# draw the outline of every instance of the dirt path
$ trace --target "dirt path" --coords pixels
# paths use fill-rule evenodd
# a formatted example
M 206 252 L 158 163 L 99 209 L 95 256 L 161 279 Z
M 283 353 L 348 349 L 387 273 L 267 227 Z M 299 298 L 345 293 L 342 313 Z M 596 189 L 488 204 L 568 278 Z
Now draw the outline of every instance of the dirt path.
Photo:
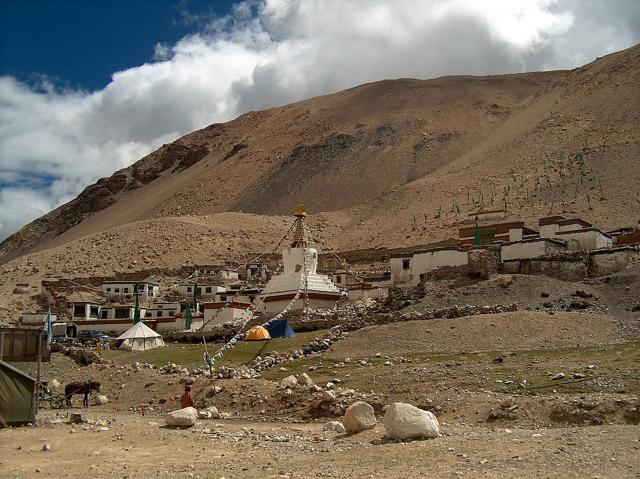
M 348 438 L 323 431 L 319 423 L 295 425 L 225 421 L 202 421 L 192 430 L 176 430 L 160 427 L 161 422 L 124 414 L 100 433 L 95 425 L 93 430 L 67 424 L 47 424 L 43 427 L 25 427 L 0 431 L 0 476 L 10 478 L 47 477 L 117 477 L 140 478 L 154 477 L 237 478 L 293 477 L 388 478 L 433 477 L 592 477 L 625 478 L 640 477 L 640 434 L 637 426 L 604 426 L 566 429 L 514 430 L 480 428 L 443 424 L 444 436 L 435 440 L 400 443 L 376 443 L 384 434 L 380 424 L 374 429 Z M 46 453 L 40 449 L 47 442 L 52 449 Z

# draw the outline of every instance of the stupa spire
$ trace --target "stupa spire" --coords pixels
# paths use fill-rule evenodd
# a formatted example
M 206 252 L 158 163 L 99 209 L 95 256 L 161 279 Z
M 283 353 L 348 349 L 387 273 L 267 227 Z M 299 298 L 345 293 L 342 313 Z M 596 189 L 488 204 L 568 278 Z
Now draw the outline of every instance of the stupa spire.
M 307 243 L 306 232 L 304 226 L 304 222 L 307 215 L 304 205 L 300 201 L 294 211 L 294 215 L 296 218 L 296 223 L 294 233 L 293 241 L 291 246 L 295 248 L 303 248 L 307 247 Z

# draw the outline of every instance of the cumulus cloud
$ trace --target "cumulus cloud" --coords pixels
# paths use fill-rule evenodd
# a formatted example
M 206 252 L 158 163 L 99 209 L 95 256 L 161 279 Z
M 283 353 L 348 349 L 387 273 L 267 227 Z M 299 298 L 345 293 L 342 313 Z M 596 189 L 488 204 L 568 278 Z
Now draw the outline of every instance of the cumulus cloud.
M 0 77 L 0 239 L 37 217 L 68 200 L 93 181 L 131 163 L 162 145 L 188 132 L 214 122 L 226 121 L 246 111 L 269 107 L 386 78 L 410 77 L 425 78 L 457 74 L 488 74 L 575 67 L 607 53 L 627 47 L 640 41 L 640 5 L 634 0 L 603 2 L 592 0 L 516 0 L 506 1 L 444 0 L 328 0 L 321 2 L 301 0 L 246 1 L 236 5 L 229 16 L 218 18 L 173 45 L 155 44 L 152 62 L 114 74 L 106 88 L 95 92 L 60 90 L 51 82 L 45 81 L 35 89 L 9 77 Z

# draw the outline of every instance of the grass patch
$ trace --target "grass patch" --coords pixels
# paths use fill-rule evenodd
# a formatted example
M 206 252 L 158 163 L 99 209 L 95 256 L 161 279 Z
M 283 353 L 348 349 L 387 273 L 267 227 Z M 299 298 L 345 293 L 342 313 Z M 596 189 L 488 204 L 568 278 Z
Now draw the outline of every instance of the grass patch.
M 204 349 L 202 344 L 169 343 L 166 347 L 143 351 L 132 352 L 128 351 L 114 350 L 104 351 L 103 356 L 107 359 L 112 360 L 119 364 L 129 364 L 133 362 L 148 363 L 163 367 L 169 361 L 185 367 L 204 367 L 203 355 Z M 266 341 L 244 341 L 238 342 L 235 348 L 226 354 L 218 364 L 222 365 L 235 366 L 247 364 L 258 356 L 262 356 L 270 352 L 283 352 L 299 349 L 305 344 L 317 337 L 322 337 L 328 330 L 320 330 L 316 331 L 297 333 L 295 337 L 274 339 Z M 208 343 L 208 351 L 212 354 L 220 348 L 223 343 Z

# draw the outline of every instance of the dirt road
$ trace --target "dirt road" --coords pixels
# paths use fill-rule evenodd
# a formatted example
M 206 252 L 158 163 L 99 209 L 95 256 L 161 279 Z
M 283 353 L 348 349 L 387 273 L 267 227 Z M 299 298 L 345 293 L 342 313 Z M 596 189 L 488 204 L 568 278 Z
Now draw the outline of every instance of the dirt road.
M 640 429 L 636 426 L 615 425 L 537 430 L 472 427 L 443 423 L 443 437 L 433 440 L 397 443 L 379 442 L 385 433 L 381 423 L 373 430 L 349 437 L 323 432 L 321 423 L 286 425 L 276 423 L 246 422 L 225 420 L 201 421 L 191 430 L 166 429 L 158 418 L 147 418 L 137 415 L 87 416 L 92 419 L 112 422 L 106 426 L 47 423 L 56 417 L 50 413 L 43 418 L 43 427 L 23 427 L 0 431 L 0 476 L 10 478 L 50 477 L 205 478 L 331 477 L 350 478 L 479 477 L 580 477 L 640 478 Z M 52 448 L 48 451 L 41 451 L 45 443 Z

